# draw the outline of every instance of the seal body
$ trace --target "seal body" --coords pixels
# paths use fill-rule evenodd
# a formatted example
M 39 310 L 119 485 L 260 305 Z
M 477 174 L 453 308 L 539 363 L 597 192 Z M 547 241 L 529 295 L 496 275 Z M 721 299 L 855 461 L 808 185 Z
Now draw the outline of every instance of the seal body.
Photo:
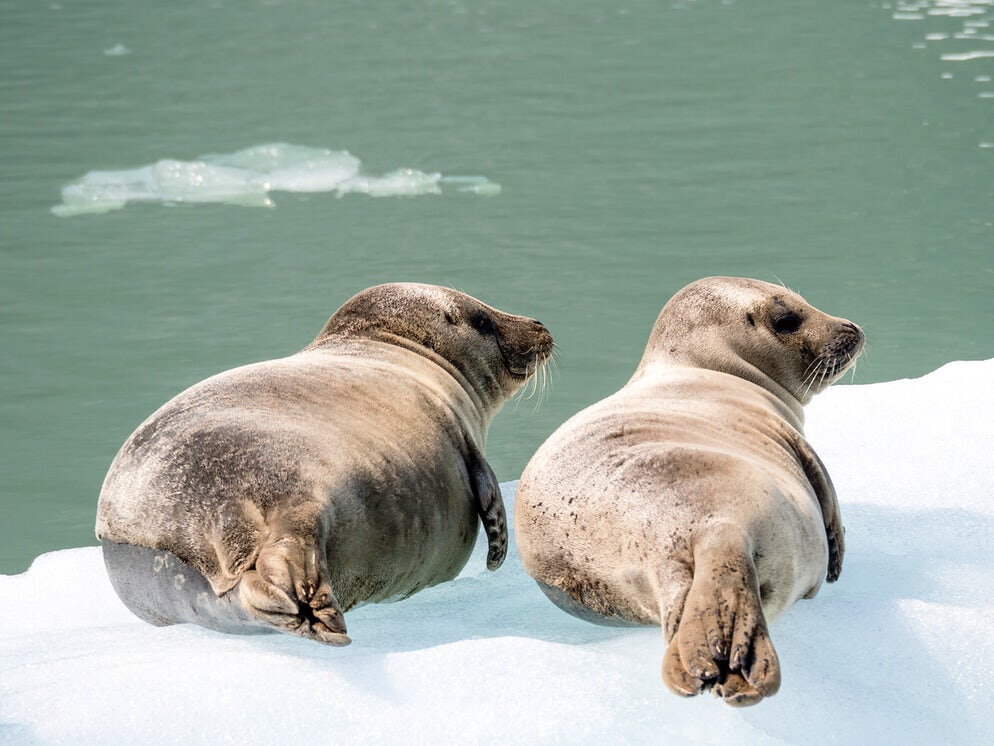
M 497 482 L 483 455 L 487 428 L 494 413 L 551 353 L 552 339 L 540 322 L 498 311 L 454 290 L 418 284 L 392 284 L 374 287 L 354 297 L 335 313 L 312 344 L 297 354 L 224 372 L 185 390 L 148 418 L 125 443 L 109 469 L 100 495 L 96 528 L 110 577 L 123 601 L 140 617 L 156 624 L 192 622 L 223 631 L 246 632 L 274 628 L 334 644 L 348 643 L 343 613 L 359 603 L 395 600 L 456 576 L 468 559 L 482 520 L 489 542 L 488 567 L 496 569 L 506 552 L 506 521 Z
M 624 388 L 566 421 L 540 448 L 523 472 L 516 499 L 516 536 L 525 567 L 555 604 L 579 617 L 604 624 L 661 625 L 668 646 L 663 665 L 664 682 L 676 692 L 690 696 L 711 687 L 730 704 L 751 704 L 778 690 L 781 671 L 766 625 L 801 597 L 813 597 L 824 577 L 833 582 L 840 573 L 844 546 L 838 503 L 828 474 L 803 435 L 803 402 L 841 376 L 863 348 L 863 333 L 851 322 L 825 315 L 785 288 L 740 278 L 706 278 L 683 289 L 661 311 L 638 371 Z

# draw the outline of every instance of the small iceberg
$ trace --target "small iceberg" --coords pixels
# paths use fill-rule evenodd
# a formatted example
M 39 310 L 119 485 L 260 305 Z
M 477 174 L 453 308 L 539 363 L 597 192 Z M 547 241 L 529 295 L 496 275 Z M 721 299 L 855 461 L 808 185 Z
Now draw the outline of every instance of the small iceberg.
M 202 155 L 191 161 L 167 159 L 133 169 L 91 171 L 62 189 L 62 202 L 51 209 L 54 214 L 63 217 L 113 211 L 135 202 L 183 203 L 217 203 L 272 208 L 271 192 L 322 193 L 331 191 L 339 197 L 353 193 L 377 197 L 415 196 L 442 193 L 444 184 L 456 191 L 488 196 L 498 195 L 502 187 L 483 176 L 445 176 L 402 167 L 380 176 L 362 173 L 360 159 L 348 152 L 282 143 L 272 143 L 254 146 L 230 153 Z

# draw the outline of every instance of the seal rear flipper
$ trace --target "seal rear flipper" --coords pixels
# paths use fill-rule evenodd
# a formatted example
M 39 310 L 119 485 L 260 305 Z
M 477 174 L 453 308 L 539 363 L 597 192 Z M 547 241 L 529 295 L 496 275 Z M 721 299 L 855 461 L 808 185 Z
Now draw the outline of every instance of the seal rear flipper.
M 717 531 L 695 546 L 693 580 L 665 655 L 662 670 L 664 682 L 676 693 L 689 697 L 713 686 L 716 694 L 735 706 L 753 704 L 776 693 L 780 685 L 780 671 L 778 659 L 769 636 L 760 601 L 758 578 L 746 538 L 737 530 L 729 528 Z
M 500 567 L 506 556 L 508 540 L 506 512 L 502 497 L 496 477 L 488 463 L 474 448 L 467 465 L 478 510 L 488 541 L 487 569 L 493 571 Z
M 290 508 L 272 519 L 273 527 L 266 542 L 259 551 L 253 568 L 244 573 L 232 592 L 252 617 L 279 630 L 334 645 L 346 645 L 350 643 L 343 614 L 331 588 L 321 517 L 308 502 L 297 509 Z

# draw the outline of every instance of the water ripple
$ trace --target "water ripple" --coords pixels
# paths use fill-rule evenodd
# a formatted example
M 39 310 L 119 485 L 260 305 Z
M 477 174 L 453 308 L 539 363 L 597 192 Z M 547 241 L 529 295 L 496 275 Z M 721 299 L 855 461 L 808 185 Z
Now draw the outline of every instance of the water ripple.
M 943 50 L 939 56 L 941 62 L 967 63 L 970 70 L 981 64 L 975 61 L 994 58 L 994 34 L 982 32 L 990 27 L 994 16 L 994 0 L 905 0 L 892 6 L 887 4 L 882 7 L 890 10 L 893 20 L 922 22 L 930 28 L 921 41 L 913 44 L 915 49 L 927 49 L 933 44 L 939 44 Z M 979 74 L 973 76 L 973 81 L 978 84 L 989 83 L 992 76 Z M 987 99 L 994 97 L 994 93 L 988 90 L 981 90 L 976 93 L 976 98 Z M 941 79 L 950 80 L 955 77 L 952 72 L 942 71 Z M 988 140 L 977 144 L 985 150 L 992 146 Z

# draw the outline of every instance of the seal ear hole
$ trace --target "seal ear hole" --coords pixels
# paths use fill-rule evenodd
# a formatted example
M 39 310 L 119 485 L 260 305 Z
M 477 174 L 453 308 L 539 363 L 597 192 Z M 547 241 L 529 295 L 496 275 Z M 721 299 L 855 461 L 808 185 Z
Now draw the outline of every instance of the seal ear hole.
M 746 317 L 748 321 L 751 326 L 755 326 L 755 321 L 753 316 L 751 313 L 747 313 Z
M 450 310 L 446 309 L 443 313 L 446 320 L 449 324 L 455 325 L 458 322 L 454 315 Z
M 773 330 L 780 334 L 788 334 L 796 332 L 801 325 L 802 319 L 796 313 L 788 312 L 779 316 L 773 320 L 772 325 Z

